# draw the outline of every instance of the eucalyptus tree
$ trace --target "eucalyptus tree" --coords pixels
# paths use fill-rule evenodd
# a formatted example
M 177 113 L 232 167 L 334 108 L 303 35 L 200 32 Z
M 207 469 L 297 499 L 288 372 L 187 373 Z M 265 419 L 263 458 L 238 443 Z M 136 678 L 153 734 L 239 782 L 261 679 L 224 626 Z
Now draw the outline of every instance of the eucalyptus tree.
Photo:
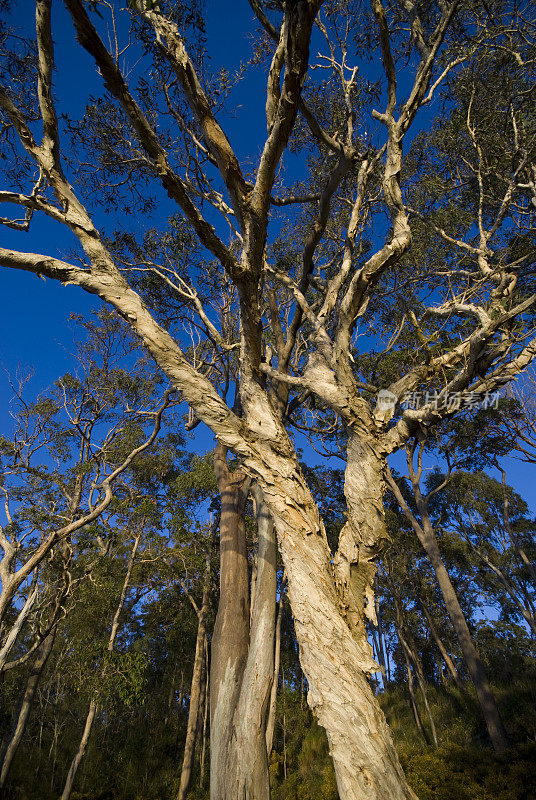
M 458 471 L 435 498 L 433 513 L 438 525 L 456 534 L 468 544 L 480 567 L 478 579 L 484 591 L 489 592 L 491 602 L 500 602 L 503 607 L 513 604 L 513 610 L 524 620 L 532 634 L 536 637 L 535 579 L 533 566 L 535 546 L 535 523 L 529 516 L 527 504 L 512 488 L 482 472 L 470 473 Z M 429 478 L 441 481 L 441 475 L 435 474 Z
M 77 581 L 72 579 L 71 570 L 72 548 L 64 547 L 59 558 L 53 560 L 61 562 L 60 579 L 52 592 L 52 601 L 45 602 L 40 614 L 38 608 L 32 609 L 37 617 L 34 621 L 35 633 L 35 640 L 30 642 L 24 653 L 10 662 L 5 661 L 7 654 L 15 642 L 14 637 L 8 636 L 4 648 L 4 661 L 2 665 L 2 674 L 22 665 L 34 656 L 17 713 L 15 718 L 11 733 L 3 749 L 0 773 L 0 789 L 4 788 L 15 756 L 19 748 L 32 708 L 41 677 L 53 649 L 59 624 L 69 611 L 68 604 L 69 598 Z M 20 612 L 10 633 L 21 634 L 17 625 L 21 616 Z M 28 597 L 38 591 L 38 583 L 35 579 L 35 585 Z M 57 564 L 47 570 L 52 573 Z M 54 584 L 54 579 L 49 577 L 49 584 Z M 28 602 L 28 598 L 22 609 L 24 610 Z
M 533 87 L 535 66 L 532 5 L 396 2 L 390 5 L 313 0 L 249 3 L 262 29 L 255 59 L 265 68 L 267 134 L 241 162 L 221 122 L 227 98 L 225 72 L 212 80 L 202 60 L 203 42 L 194 5 L 133 1 L 129 7 L 65 0 L 78 41 L 97 66 L 104 92 L 87 111 L 112 123 L 115 136 L 82 138 L 82 161 L 92 166 L 93 201 L 122 203 L 121 189 L 154 210 L 160 188 L 176 204 L 199 249 L 191 255 L 194 265 L 205 255 L 214 262 L 214 278 L 233 287 L 239 315 L 240 379 L 240 415 L 219 389 L 216 365 L 189 354 L 179 322 L 192 323 L 220 350 L 230 347 L 195 278 L 171 259 L 122 263 L 79 187 L 65 118 L 58 115 L 52 81 L 54 60 L 50 0 L 36 0 L 36 36 L 30 47 L 5 32 L 6 84 L 0 91 L 9 185 L 0 199 L 24 209 L 24 219 L 4 218 L 10 228 L 29 230 L 40 213 L 72 232 L 79 258 L 1 247 L 0 265 L 75 285 L 99 297 L 125 318 L 192 411 L 240 461 L 243 475 L 256 479 L 273 518 L 284 563 L 310 705 L 327 732 L 341 798 L 412 798 L 368 677 L 377 667 L 367 640 L 365 619 L 374 619 L 374 562 L 387 537 L 382 503 L 385 459 L 418 433 L 456 411 L 456 405 L 497 389 L 530 363 L 536 353 L 531 324 L 534 304 L 532 232 L 535 200 Z M 302 404 L 339 429 L 345 442 L 347 519 L 333 554 L 287 427 Z M 167 320 L 151 307 L 131 270 L 145 269 L 181 299 L 184 317 Z M 421 109 L 437 110 L 430 137 L 420 137 L 408 159 L 402 150 L 416 130 Z M 142 80 L 122 69 L 123 37 L 132 44 L 127 57 L 144 67 Z M 296 184 L 287 165 L 294 152 L 308 177 Z M 403 407 L 403 397 L 423 392 L 424 403 Z M 106 15 L 117 33 L 106 46 Z
M 51 391 L 30 402 L 20 389 L 16 391 L 12 406 L 13 434 L 0 439 L 3 496 L 6 521 L 0 528 L 0 575 L 2 582 L 0 597 L 0 620 L 12 605 L 20 588 L 29 583 L 29 593 L 17 614 L 12 631 L 7 632 L 4 647 L 13 645 L 14 638 L 35 600 L 33 585 L 43 561 L 57 545 L 69 547 L 75 535 L 96 521 L 110 508 L 114 495 L 114 486 L 132 470 L 134 461 L 151 447 L 158 435 L 164 411 L 172 403 L 169 390 L 160 391 L 161 378 L 130 358 L 135 350 L 118 321 L 104 314 L 98 322 L 83 323 L 87 340 L 78 347 L 80 375 L 67 374 L 58 380 Z M 147 436 L 148 422 L 153 424 Z M 129 373 L 123 368 L 128 361 Z
M 422 488 L 424 443 L 414 441 L 406 446 L 408 476 L 413 496 L 413 508 L 406 500 L 397 482 L 389 470 L 387 477 L 389 489 L 398 502 L 402 511 L 408 520 L 427 555 L 433 568 L 448 614 L 457 636 L 469 674 L 473 683 L 492 744 L 497 752 L 502 753 L 508 748 L 507 736 L 494 694 L 490 686 L 485 667 L 473 639 L 455 587 L 447 569 L 438 543 L 437 530 L 434 524 L 431 506 L 436 496 L 449 482 L 450 472 L 423 492 Z

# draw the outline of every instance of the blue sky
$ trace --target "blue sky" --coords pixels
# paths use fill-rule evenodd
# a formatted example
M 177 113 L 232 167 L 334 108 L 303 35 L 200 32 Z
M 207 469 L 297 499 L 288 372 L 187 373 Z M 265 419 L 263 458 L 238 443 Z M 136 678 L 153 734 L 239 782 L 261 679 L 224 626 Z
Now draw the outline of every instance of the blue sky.
M 73 335 L 68 320 L 71 313 L 87 314 L 103 305 L 99 300 L 72 286 L 64 287 L 50 280 L 42 280 L 29 273 L 1 269 L 0 274 L 0 297 L 2 301 L 2 313 L 0 317 L 0 427 L 3 431 L 10 421 L 5 410 L 11 396 L 8 374 L 33 372 L 32 389 L 37 392 L 51 384 L 59 375 L 72 367 Z M 54 78 L 55 92 L 60 112 L 63 97 L 68 98 L 73 116 L 83 110 L 90 95 L 99 91 L 101 83 L 92 60 L 74 41 L 72 23 L 61 2 L 54 5 L 53 29 L 55 44 L 56 73 Z M 234 57 L 237 50 L 245 53 L 253 16 L 247 0 L 240 0 L 227 4 L 224 15 L 217 0 L 206 0 L 207 32 L 214 63 L 236 68 Z M 224 123 L 240 156 L 251 155 L 251 143 L 254 138 L 260 142 L 265 131 L 263 87 L 260 71 L 256 69 L 253 81 L 249 80 L 247 86 L 239 85 L 233 94 L 235 113 L 225 115 Z M 2 245 L 32 252 L 55 253 L 59 248 L 66 251 L 73 245 L 73 240 L 62 226 L 35 215 L 29 233 L 20 233 L 2 227 Z M 29 0 L 19 1 L 13 19 L 18 28 L 30 30 L 34 19 L 34 3 Z M 246 132 L 240 112 L 246 107 L 252 111 L 248 114 L 249 126 Z M 104 222 L 110 226 L 110 218 Z
M 7 372 L 14 376 L 18 370 L 34 372 L 30 390 L 37 392 L 51 384 L 59 375 L 73 367 L 73 328 L 67 321 L 71 313 L 87 314 L 101 306 L 100 301 L 75 287 L 64 287 L 52 281 L 43 281 L 32 274 L 0 269 L 0 296 L 2 300 L 2 313 L 0 317 L 0 431 L 6 430 L 10 420 L 5 411 L 11 395 Z M 91 60 L 74 41 L 71 21 L 60 2 L 54 5 L 54 36 L 56 44 L 56 66 L 55 85 L 60 111 L 63 97 L 69 98 L 70 107 L 74 113 L 83 109 L 91 93 L 100 91 L 100 79 Z M 260 69 L 255 69 L 232 91 L 233 111 L 221 115 L 221 120 L 239 157 L 255 160 L 265 134 L 264 98 L 265 82 Z M 253 16 L 247 0 L 234 0 L 223 5 L 216 0 L 206 0 L 207 34 L 213 64 L 236 70 L 236 53 L 245 59 L 251 51 L 249 41 L 253 28 Z M 36 218 L 28 235 L 2 228 L 2 243 L 18 249 L 46 253 L 67 252 L 73 243 L 69 235 L 60 225 Z M 536 467 L 508 459 L 508 479 L 536 510 L 534 487 L 536 483 Z M 22 0 L 16 5 L 15 20 L 22 28 L 33 26 L 34 4 L 29 0 Z M 196 432 L 196 445 L 200 450 L 211 447 L 212 435 L 199 427 Z M 420 125 L 426 124 L 431 108 L 421 120 Z M 307 460 L 319 460 L 314 453 Z M 341 467 L 341 461 L 336 461 L 333 466 Z M 395 466 L 401 468 L 398 457 Z

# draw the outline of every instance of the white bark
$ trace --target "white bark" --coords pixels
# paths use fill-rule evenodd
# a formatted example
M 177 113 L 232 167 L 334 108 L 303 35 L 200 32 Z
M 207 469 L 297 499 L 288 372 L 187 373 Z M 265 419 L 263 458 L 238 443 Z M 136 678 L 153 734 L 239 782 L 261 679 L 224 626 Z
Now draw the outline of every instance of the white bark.
M 38 591 L 37 581 L 34 581 L 34 585 L 30 587 L 30 590 L 23 606 L 18 613 L 14 624 L 10 630 L 0 651 L 0 674 L 5 664 L 8 656 L 17 639 L 21 629 L 33 606 L 37 597 Z

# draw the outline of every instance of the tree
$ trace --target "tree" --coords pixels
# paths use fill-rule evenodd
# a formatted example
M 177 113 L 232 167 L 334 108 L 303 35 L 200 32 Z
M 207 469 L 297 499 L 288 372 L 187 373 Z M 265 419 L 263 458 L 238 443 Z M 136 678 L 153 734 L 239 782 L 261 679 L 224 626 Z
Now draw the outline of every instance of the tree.
M 532 554 L 534 550 L 534 521 L 528 518 L 528 507 L 524 500 L 504 482 L 504 470 L 501 484 L 483 472 L 467 473 L 462 471 L 455 473 L 440 493 L 436 494 L 434 516 L 441 527 L 457 534 L 469 545 L 470 551 L 476 555 L 481 574 L 482 587 L 488 590 L 492 601 L 498 597 L 503 607 L 511 602 L 527 624 L 532 635 L 536 637 L 536 619 L 534 603 L 535 585 Z M 440 475 L 433 475 L 436 480 L 441 481 Z
M 91 151 L 88 163 L 102 165 L 101 199 L 105 204 L 119 183 L 139 203 L 141 181 L 164 190 L 180 211 L 200 246 L 235 292 L 239 314 L 239 338 L 229 345 L 203 303 L 204 291 L 158 246 L 149 258 L 127 263 L 99 229 L 72 177 L 65 120 L 58 119 L 52 87 L 53 53 L 49 0 L 37 0 L 35 49 L 6 39 L 7 85 L 0 93 L 13 179 L 29 188 L 3 191 L 0 199 L 25 209 L 25 221 L 6 220 L 12 228 L 28 228 L 38 212 L 66 226 L 80 246 L 81 265 L 56 256 L 0 248 L 0 264 L 76 285 L 98 296 L 124 317 L 192 410 L 240 460 L 243 473 L 257 480 L 277 530 L 311 706 L 328 735 L 341 798 L 414 798 L 405 781 L 382 713 L 367 679 L 377 669 L 366 635 L 365 618 L 374 619 L 373 583 L 376 558 L 387 537 L 382 501 L 386 458 L 424 428 L 457 411 L 453 405 L 497 389 L 530 363 L 536 353 L 531 327 L 535 297 L 531 275 L 534 186 L 533 43 L 530 6 L 523 16 L 507 4 L 395 3 L 387 9 L 377 0 L 368 8 L 349 2 L 250 3 L 264 31 L 257 57 L 265 63 L 267 133 L 253 171 L 240 162 L 220 122 L 218 101 L 225 98 L 225 76 L 214 85 L 204 76 L 195 7 L 134 2 L 125 10 L 109 9 L 134 27 L 136 47 L 150 78 L 131 86 L 119 67 L 121 47 L 110 53 L 100 33 L 108 7 L 66 0 L 78 40 L 97 66 L 107 92 L 87 112 L 96 123 L 81 125 L 81 146 Z M 289 431 L 294 416 L 310 412 L 338 431 L 346 451 L 345 491 L 348 516 L 333 554 Z M 215 356 L 201 363 L 183 350 L 181 330 L 151 307 L 149 291 L 127 279 L 137 267 L 160 279 L 179 298 L 186 323 L 193 317 Z M 213 375 L 223 357 L 240 344 L 240 414 L 232 410 Z M 402 151 L 420 110 L 441 96 L 443 103 L 430 137 L 422 136 L 406 159 Z M 280 171 L 290 150 L 298 154 L 309 178 L 292 187 Z M 429 391 L 420 408 L 401 408 L 405 394 Z M 19 68 L 23 58 L 34 67 L 36 95 Z M 373 353 L 362 346 L 359 333 L 375 331 Z M 311 36 L 322 42 L 318 60 L 310 58 Z M 286 214 L 282 235 L 272 235 L 281 208 Z M 376 406 L 373 398 L 381 388 L 388 392 Z M 105 136 L 104 116 L 115 136 Z M 377 44 L 382 64 L 370 55 Z
M 211 796 L 232 800 L 235 796 L 269 798 L 269 785 L 266 731 L 268 699 L 274 672 L 274 645 L 276 590 L 276 546 L 273 522 L 259 487 L 254 489 L 258 534 L 257 559 L 254 581 L 249 582 L 245 516 L 245 507 L 252 481 L 240 470 L 232 472 L 228 469 L 226 449 L 217 446 L 214 462 L 221 504 L 220 529 L 220 592 L 211 648 L 210 704 L 211 712 Z
M 423 495 L 421 487 L 424 443 L 413 441 L 407 448 L 407 464 L 416 510 L 416 514 L 406 501 L 398 485 L 390 473 L 387 478 L 390 489 L 413 528 L 433 567 L 449 617 L 456 632 L 470 676 L 473 682 L 492 743 L 496 751 L 501 754 L 508 748 L 508 741 L 501 717 L 482 661 L 475 645 L 456 592 L 443 560 L 431 518 L 430 505 L 434 497 L 447 483 L 450 477 L 450 473 Z M 415 468 L 415 455 L 417 451 L 417 465 Z
M 80 744 L 69 769 L 62 794 L 61 800 L 69 800 L 74 784 L 77 772 L 86 750 L 94 719 L 97 712 L 97 700 L 92 697 L 89 707 Z M 141 530 L 135 534 L 120 595 L 118 604 L 114 613 L 107 645 L 107 649 L 109 653 L 113 651 L 116 637 L 119 629 L 119 624 L 128 591 L 141 534 Z
M 204 672 L 206 668 L 206 655 L 208 648 L 207 626 L 210 601 L 212 570 L 211 558 L 214 538 L 213 534 L 206 553 L 205 569 L 203 575 L 202 595 L 201 604 L 197 604 L 188 590 L 186 590 L 198 619 L 198 623 L 190 695 L 187 730 L 177 800 L 185 800 L 190 785 L 193 768 L 196 742 L 199 727 L 198 722 L 203 705 L 203 699 L 206 707 L 207 697 L 203 697 L 203 690 L 206 683 Z
M 172 402 L 170 389 L 159 396 L 159 377 L 149 372 L 142 363 L 131 363 L 131 357 L 135 349 L 120 321 L 102 313 L 99 321 L 84 323 L 81 327 L 88 341 L 78 343 L 79 375 L 68 374 L 59 379 L 51 392 L 29 403 L 20 388 L 16 390 L 13 407 L 14 431 L 12 436 L 0 438 L 1 482 L 7 525 L 0 527 L 0 575 L 2 579 L 0 598 L 0 621 L 12 604 L 20 588 L 37 576 L 42 562 L 58 543 L 69 544 L 77 533 L 98 520 L 111 505 L 115 483 L 131 469 L 135 460 L 150 448 L 159 433 L 164 412 Z M 17 633 L 30 610 L 35 597 L 31 589 L 18 614 L 12 632 Z M 2 654 L 5 659 L 16 638 L 8 633 Z M 144 442 L 147 419 L 155 423 Z M 129 360 L 130 375 L 123 368 Z

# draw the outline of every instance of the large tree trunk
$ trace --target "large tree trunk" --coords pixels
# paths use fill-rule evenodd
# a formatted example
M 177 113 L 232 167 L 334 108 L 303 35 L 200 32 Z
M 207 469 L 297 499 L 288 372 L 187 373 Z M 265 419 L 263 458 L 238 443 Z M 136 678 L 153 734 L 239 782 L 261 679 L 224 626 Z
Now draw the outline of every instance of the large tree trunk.
M 5 786 L 9 771 L 23 735 L 31 710 L 36 690 L 45 666 L 52 650 L 55 638 L 56 628 L 54 627 L 48 634 L 38 648 L 37 655 L 30 672 L 17 720 L 10 740 L 5 751 L 0 774 L 0 789 Z
M 374 559 L 387 535 L 382 502 L 382 460 L 369 438 L 358 439 L 352 434 L 349 444 L 345 488 L 348 504 L 348 522 L 341 534 L 340 546 L 334 565 L 316 505 L 300 475 L 295 472 L 292 493 L 285 488 L 285 473 L 282 469 L 280 480 L 275 477 L 270 506 L 276 522 L 279 542 L 289 586 L 289 595 L 300 652 L 300 660 L 308 685 L 308 702 L 327 734 L 341 800 L 415 800 L 415 795 L 407 784 L 383 713 L 369 683 L 368 676 L 379 669 L 367 640 L 364 617 L 374 618 L 374 602 L 372 584 L 375 568 Z
M 92 699 L 89 706 L 83 732 L 78 749 L 71 763 L 66 779 L 61 798 L 61 800 L 69 800 L 74 784 L 79 767 L 85 755 L 97 709 L 97 703 L 95 699 Z M 109 653 L 113 650 L 115 641 L 119 627 L 120 618 L 124 605 L 131 577 L 137 550 L 141 536 L 141 531 L 135 538 L 130 555 L 124 580 L 119 600 L 112 622 L 107 648 Z
M 205 641 L 205 675 L 204 698 L 202 733 L 202 747 L 200 761 L 200 771 L 199 784 L 201 788 L 204 787 L 205 781 L 205 765 L 207 734 L 207 725 L 209 705 L 210 705 L 209 700 L 210 672 L 208 652 L 208 643 L 206 638 Z
M 198 611 L 198 624 L 191 687 L 187 729 L 178 795 L 176 800 L 184 800 L 189 789 L 193 766 L 200 710 L 202 703 L 203 684 L 204 680 L 203 667 L 205 657 L 206 627 L 209 608 L 211 571 L 211 550 L 207 554 L 203 585 L 202 603 Z
M 343 614 L 332 571 L 331 556 L 325 538 L 312 528 L 307 530 L 277 525 L 289 586 L 289 594 L 300 651 L 300 660 L 308 685 L 308 702 L 327 734 L 341 800 L 415 800 L 415 795 L 407 784 L 383 713 L 368 681 L 368 675 L 376 669 L 365 636 L 360 640 L 353 635 Z
M 236 745 L 233 756 L 238 759 L 237 769 L 239 781 L 233 800 L 244 797 L 253 800 L 267 800 L 270 796 L 266 735 L 268 700 L 274 672 L 274 646 L 276 591 L 276 545 L 274 525 L 259 488 L 255 485 L 254 492 L 256 517 L 258 533 L 257 570 L 248 659 L 245 667 L 240 696 L 235 717 Z
M 226 450 L 217 445 L 214 463 L 221 501 L 220 530 L 220 590 L 218 607 L 211 645 L 210 702 L 210 795 L 213 800 L 224 800 L 232 797 L 232 788 L 227 784 L 230 778 L 228 764 L 233 737 L 233 722 L 249 647 L 249 583 L 244 514 L 250 481 L 243 473 L 230 473 L 226 464 Z

